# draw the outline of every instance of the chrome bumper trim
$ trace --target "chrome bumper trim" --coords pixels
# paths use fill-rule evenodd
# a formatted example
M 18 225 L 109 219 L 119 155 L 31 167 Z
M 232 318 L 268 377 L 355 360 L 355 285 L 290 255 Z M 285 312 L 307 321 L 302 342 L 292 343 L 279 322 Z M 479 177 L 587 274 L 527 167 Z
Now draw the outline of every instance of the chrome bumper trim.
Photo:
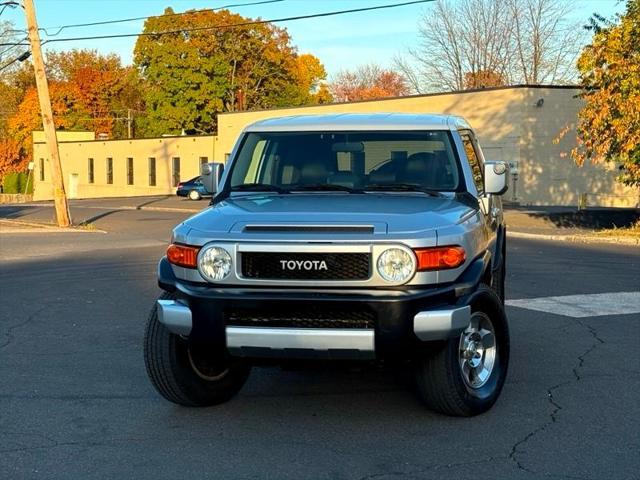
M 157 300 L 157 312 L 159 322 L 166 326 L 171 332 L 175 334 L 187 336 L 190 334 L 192 327 L 192 317 L 191 310 L 183 304 L 172 300 Z
M 469 306 L 458 308 L 445 310 L 423 311 L 415 315 L 413 323 L 414 332 L 419 339 L 423 341 L 442 340 L 456 336 L 460 334 L 469 326 L 471 313 Z
M 316 329 L 294 328 L 243 327 L 226 326 L 227 348 L 232 352 L 243 356 L 249 351 L 264 349 L 282 351 L 286 357 L 288 351 L 309 351 L 324 352 L 328 354 L 335 353 L 337 357 L 352 356 L 360 358 L 374 358 L 374 329 Z M 350 352 L 354 355 L 344 355 Z

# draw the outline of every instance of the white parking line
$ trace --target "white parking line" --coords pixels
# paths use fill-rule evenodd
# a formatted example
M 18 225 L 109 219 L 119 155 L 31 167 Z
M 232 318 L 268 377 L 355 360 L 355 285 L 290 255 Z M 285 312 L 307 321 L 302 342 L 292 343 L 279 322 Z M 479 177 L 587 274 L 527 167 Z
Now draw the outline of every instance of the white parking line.
M 640 292 L 614 292 L 610 293 L 586 294 L 511 300 L 507 300 L 505 305 L 578 318 L 609 315 L 622 315 L 640 313 Z

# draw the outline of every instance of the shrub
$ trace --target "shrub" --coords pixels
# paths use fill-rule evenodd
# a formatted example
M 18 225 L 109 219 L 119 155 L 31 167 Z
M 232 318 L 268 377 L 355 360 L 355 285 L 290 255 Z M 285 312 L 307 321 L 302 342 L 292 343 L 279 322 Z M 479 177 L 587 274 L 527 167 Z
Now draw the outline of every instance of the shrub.
M 25 193 L 25 188 L 27 194 L 33 193 L 33 178 L 30 178 L 29 173 L 9 173 L 4 176 L 2 184 L 3 184 L 3 193 L 8 194 L 21 194 Z

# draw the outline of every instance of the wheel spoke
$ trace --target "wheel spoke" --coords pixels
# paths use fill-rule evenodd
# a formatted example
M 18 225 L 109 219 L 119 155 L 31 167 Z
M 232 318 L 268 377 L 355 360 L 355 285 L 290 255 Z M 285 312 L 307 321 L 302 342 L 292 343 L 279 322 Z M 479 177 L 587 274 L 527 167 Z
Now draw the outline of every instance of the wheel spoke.
M 476 375 L 479 382 L 480 383 L 484 383 L 488 378 L 490 374 L 489 370 L 483 367 L 477 370 L 476 371 Z
M 482 345 L 485 350 L 491 348 L 495 347 L 495 338 L 494 333 L 489 330 L 485 329 L 481 329 L 479 333 L 480 333 L 481 341 Z

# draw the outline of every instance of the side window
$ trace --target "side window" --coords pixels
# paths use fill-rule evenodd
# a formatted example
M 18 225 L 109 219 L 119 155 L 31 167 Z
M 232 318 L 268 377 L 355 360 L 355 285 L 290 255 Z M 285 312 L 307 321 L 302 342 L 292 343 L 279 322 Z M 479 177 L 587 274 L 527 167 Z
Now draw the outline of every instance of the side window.
M 471 168 L 474 182 L 479 194 L 484 194 L 484 184 L 483 167 L 472 138 L 470 134 L 468 133 L 461 132 L 462 141 L 464 146 L 465 152 Z
M 180 183 L 181 174 L 180 169 L 180 158 L 178 157 L 173 157 L 172 160 L 172 186 L 175 187 Z
M 109 157 L 107 157 L 106 162 L 106 183 L 109 184 L 113 184 L 113 158 Z

